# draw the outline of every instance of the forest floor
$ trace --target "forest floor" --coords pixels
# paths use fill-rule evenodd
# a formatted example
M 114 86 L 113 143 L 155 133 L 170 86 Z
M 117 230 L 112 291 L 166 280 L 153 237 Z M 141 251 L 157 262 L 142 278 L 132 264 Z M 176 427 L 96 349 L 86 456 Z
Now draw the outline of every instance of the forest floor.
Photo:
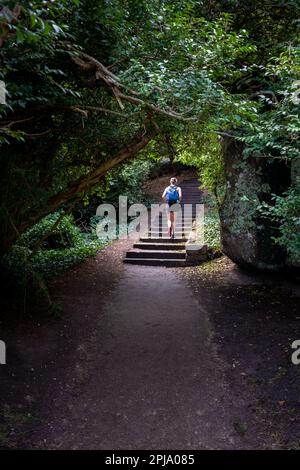
M 300 437 L 299 412 L 300 367 L 291 363 L 291 343 L 300 337 L 300 297 L 299 286 L 278 276 L 254 275 L 241 272 L 226 256 L 197 267 L 173 268 L 124 265 L 121 260 L 132 241 L 116 241 L 91 259 L 51 282 L 51 295 L 63 308 L 58 318 L 48 317 L 42 312 L 26 313 L 16 327 L 11 321 L 1 327 L 1 338 L 7 343 L 7 365 L 1 366 L 1 409 L 0 448 L 67 449 L 266 449 L 299 448 Z

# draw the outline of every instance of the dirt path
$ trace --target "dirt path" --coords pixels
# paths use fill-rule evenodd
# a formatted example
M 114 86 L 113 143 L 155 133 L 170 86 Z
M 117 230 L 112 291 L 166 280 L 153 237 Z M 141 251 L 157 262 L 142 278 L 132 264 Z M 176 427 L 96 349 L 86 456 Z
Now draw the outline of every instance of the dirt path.
M 84 341 L 79 346 L 84 359 L 73 364 L 72 375 L 79 367 L 85 373 L 85 359 L 93 362 L 87 382 L 81 384 L 79 396 L 72 398 L 67 411 L 64 406 L 65 397 L 54 404 L 55 412 L 50 419 L 50 426 L 53 431 L 47 437 L 50 446 L 68 448 L 136 449 L 151 448 L 155 449 L 216 448 L 228 448 L 236 443 L 230 423 L 230 417 L 224 405 L 228 391 L 222 375 L 222 370 L 209 341 L 210 333 L 206 312 L 190 294 L 185 282 L 178 279 L 175 272 L 167 269 L 137 266 L 125 267 L 124 275 L 105 302 L 97 328 L 92 332 L 93 347 Z
M 95 260 L 90 260 L 54 282 L 51 288 L 56 300 L 62 303 L 64 312 L 60 319 L 42 324 L 34 319 L 27 325 L 17 343 L 10 346 L 14 351 L 14 359 L 6 369 L 6 382 L 5 403 L 13 416 L 32 414 L 33 421 L 23 424 L 28 434 L 14 440 L 13 436 L 6 443 L 23 447 L 57 449 L 219 449 L 287 447 L 297 439 L 297 413 L 279 415 L 287 402 L 286 381 L 278 391 L 278 382 L 263 384 L 263 395 L 259 386 L 246 379 L 256 377 L 258 361 L 265 378 L 284 361 L 289 365 L 289 352 L 282 358 L 280 346 L 276 348 L 278 331 L 274 325 L 273 351 L 268 343 L 268 355 L 275 353 L 274 364 L 264 360 L 261 339 L 255 344 L 255 334 L 247 333 L 244 314 L 251 330 L 253 292 L 246 291 L 253 282 L 222 262 L 217 271 L 208 273 L 200 268 L 168 269 L 163 267 L 127 266 L 122 265 L 122 257 L 130 242 L 120 241 L 100 253 Z M 282 347 L 290 347 L 286 337 L 297 335 L 298 324 L 286 317 L 286 330 L 281 329 L 279 339 L 284 340 Z M 270 297 L 276 302 L 273 291 L 265 290 L 265 299 L 259 295 L 260 303 L 258 310 L 263 320 Z M 293 394 L 298 388 L 299 371 L 294 365 L 290 377 L 294 385 L 291 397 L 298 402 L 298 398 Z M 300 298 L 292 298 L 287 291 L 283 307 L 288 309 L 289 300 L 296 316 Z M 273 394 L 281 404 L 276 404 L 276 413 L 272 417 L 273 402 L 268 404 L 268 396 Z M 264 279 L 253 284 L 265 285 Z M 238 334 L 248 335 L 244 341 Z M 224 287 L 223 272 L 227 280 Z M 254 350 L 246 343 L 254 344 Z

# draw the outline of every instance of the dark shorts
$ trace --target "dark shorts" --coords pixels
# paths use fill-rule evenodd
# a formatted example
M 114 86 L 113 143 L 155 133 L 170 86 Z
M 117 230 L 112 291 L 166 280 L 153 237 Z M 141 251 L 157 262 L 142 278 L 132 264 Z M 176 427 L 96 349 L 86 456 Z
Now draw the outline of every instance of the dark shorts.
M 167 203 L 167 207 L 166 208 L 167 212 L 176 212 L 180 210 L 180 208 L 181 208 L 179 203 L 177 202 L 175 203 Z

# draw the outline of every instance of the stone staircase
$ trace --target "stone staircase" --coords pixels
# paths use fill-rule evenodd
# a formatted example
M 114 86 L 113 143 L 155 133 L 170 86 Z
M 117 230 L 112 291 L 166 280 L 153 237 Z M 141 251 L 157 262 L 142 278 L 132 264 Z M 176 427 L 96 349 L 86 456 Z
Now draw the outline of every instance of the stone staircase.
M 198 189 L 199 181 L 195 178 L 179 182 L 182 189 L 183 196 L 181 205 L 183 215 L 182 220 L 177 220 L 175 228 L 175 238 L 171 240 L 168 235 L 167 218 L 165 213 L 160 214 L 149 227 L 147 233 L 141 236 L 139 240 L 135 242 L 132 249 L 128 251 L 123 261 L 126 263 L 144 265 L 177 267 L 186 265 L 186 243 L 192 228 L 193 221 L 196 219 L 196 204 L 202 203 L 202 192 Z M 192 206 L 186 206 L 187 204 Z

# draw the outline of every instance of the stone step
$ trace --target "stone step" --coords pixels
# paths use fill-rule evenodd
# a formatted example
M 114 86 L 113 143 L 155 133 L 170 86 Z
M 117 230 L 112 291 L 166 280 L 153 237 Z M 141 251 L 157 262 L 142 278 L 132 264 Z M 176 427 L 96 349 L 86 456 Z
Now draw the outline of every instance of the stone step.
M 193 185 L 188 185 L 186 186 L 181 186 L 182 192 L 184 189 L 186 193 L 197 193 L 202 194 L 202 191 L 196 187 L 191 186 Z
M 194 217 L 190 217 L 186 216 L 185 218 L 184 215 L 181 219 L 181 217 L 176 217 L 176 224 L 191 225 L 195 219 Z M 164 218 L 160 219 L 155 219 L 152 221 L 150 221 L 149 226 L 152 225 L 154 226 L 155 225 L 167 224 L 168 223 L 168 219 L 167 218 Z
M 140 238 L 140 242 L 145 243 L 176 243 L 174 244 L 179 243 L 187 242 L 187 238 L 185 237 L 176 238 L 172 239 L 169 237 L 153 237 L 143 236 L 141 237 Z
M 146 232 L 155 232 L 157 231 L 162 232 L 160 231 L 168 232 L 168 226 L 164 224 L 165 225 L 162 225 L 150 226 Z M 176 224 L 175 228 L 175 232 L 182 232 L 186 231 L 188 232 L 192 230 L 193 226 L 191 225 L 186 225 Z
M 148 237 L 151 238 L 166 238 L 169 236 L 167 231 L 152 231 L 148 233 Z M 183 239 L 181 238 L 184 237 L 188 237 L 190 232 L 191 231 L 184 231 L 186 232 L 179 231 L 181 232 L 175 231 L 175 238 Z
M 196 206 L 197 204 L 201 204 L 204 202 L 200 199 L 192 199 L 194 200 L 188 199 L 187 198 L 184 202 L 185 205 L 192 205 L 192 210 L 195 211 L 196 211 Z M 185 209 L 186 208 L 183 208 L 183 213 Z M 190 211 L 190 208 L 189 209 Z
M 189 205 L 196 206 L 196 204 L 198 204 L 202 203 L 201 197 L 196 196 L 194 197 L 186 197 L 188 196 L 184 197 L 182 201 L 182 205 Z
M 143 265 L 154 266 L 176 267 L 182 267 L 186 266 L 186 260 L 184 259 L 163 259 L 141 258 L 127 258 L 127 257 L 122 260 L 126 263 L 131 264 Z
M 179 251 L 161 250 L 147 250 L 134 249 L 127 251 L 126 257 L 128 258 L 132 258 L 163 259 L 185 259 L 186 253 L 184 250 Z
M 185 225 L 192 224 L 192 223 L 195 219 L 195 217 L 186 215 L 186 217 L 183 215 L 182 219 L 180 216 L 176 217 L 176 223 L 185 224 Z M 166 218 L 161 218 L 159 219 L 155 219 L 152 221 L 150 221 L 149 225 L 153 225 L 165 223 L 166 224 L 168 223 L 168 219 Z
M 189 211 L 192 205 L 192 210 L 196 211 L 196 206 L 204 203 L 203 202 L 201 199 L 186 199 L 181 206 L 182 208 L 183 213 L 185 209 L 185 206 L 189 206 L 189 210 L 188 208 Z
M 194 215 L 197 212 L 196 205 L 192 205 L 192 207 L 191 208 L 189 204 L 189 208 L 188 206 L 182 207 L 181 205 L 181 213 L 184 214 L 185 214 L 190 217 Z M 158 215 L 154 218 L 157 218 L 166 217 L 167 215 L 165 210 L 163 210 L 158 217 Z M 179 212 L 180 214 L 180 211 Z
M 146 236 L 147 235 L 150 237 L 162 236 L 162 235 L 166 237 L 169 236 L 168 230 L 166 229 L 164 230 L 159 230 L 155 231 L 153 230 L 149 230 L 149 232 L 146 232 Z M 185 233 L 188 237 L 191 231 L 192 230 L 175 230 L 175 236 L 181 237 L 185 235 Z
M 193 222 L 193 220 L 195 220 L 197 214 L 196 213 L 186 213 L 176 214 L 176 222 L 181 223 L 188 224 Z M 155 218 L 154 219 L 149 221 L 149 224 L 153 224 L 154 225 L 158 223 L 167 223 L 168 219 L 165 215 L 163 217 L 159 217 Z
M 182 188 L 182 199 L 187 196 L 193 196 L 202 197 L 203 195 L 203 193 L 202 192 L 198 190 L 186 189 Z
M 168 227 L 166 226 L 159 226 L 161 227 L 153 228 L 155 227 L 150 227 L 148 230 L 149 233 L 162 232 L 168 232 Z M 188 227 L 175 226 L 175 233 L 178 232 L 189 232 L 192 230 Z
M 187 186 L 185 187 L 181 187 L 182 191 L 182 193 L 183 195 L 187 193 L 188 194 L 192 194 L 196 193 L 202 195 L 203 193 L 202 191 L 196 188 L 194 188 L 191 186 Z
M 186 212 L 178 213 L 176 215 L 176 221 L 180 222 L 191 223 L 195 218 L 197 214 L 196 215 L 196 211 L 191 211 L 193 212 L 187 211 Z M 150 223 L 163 222 L 161 221 L 167 222 L 168 219 L 165 213 L 162 217 L 155 217 L 154 219 L 150 220 L 149 221 L 149 225 Z
M 183 225 L 179 223 L 176 223 L 175 226 L 175 231 L 190 231 L 194 225 L 190 224 Z M 149 226 L 148 230 L 151 231 L 155 231 L 168 230 L 168 228 L 167 224 L 161 224 L 157 225 Z
M 178 225 L 176 222 L 176 230 L 177 230 L 181 231 L 182 229 L 185 230 L 190 230 L 192 229 L 192 225 L 191 223 L 187 224 L 182 224 L 178 223 Z M 167 224 L 156 224 L 149 227 L 149 230 L 155 231 L 157 230 L 161 230 L 162 228 L 167 230 L 168 228 Z
M 196 211 L 196 205 L 201 203 L 201 200 L 197 199 L 193 200 L 188 199 L 190 200 L 187 200 L 180 206 L 183 213 L 185 211 L 192 210 Z M 160 213 L 166 214 L 166 212 L 165 208 L 161 207 L 161 209 Z
M 133 247 L 138 249 L 157 250 L 175 250 L 179 251 L 181 250 L 185 250 L 185 243 L 164 243 L 166 242 L 158 243 L 142 242 L 138 242 L 133 245 Z

